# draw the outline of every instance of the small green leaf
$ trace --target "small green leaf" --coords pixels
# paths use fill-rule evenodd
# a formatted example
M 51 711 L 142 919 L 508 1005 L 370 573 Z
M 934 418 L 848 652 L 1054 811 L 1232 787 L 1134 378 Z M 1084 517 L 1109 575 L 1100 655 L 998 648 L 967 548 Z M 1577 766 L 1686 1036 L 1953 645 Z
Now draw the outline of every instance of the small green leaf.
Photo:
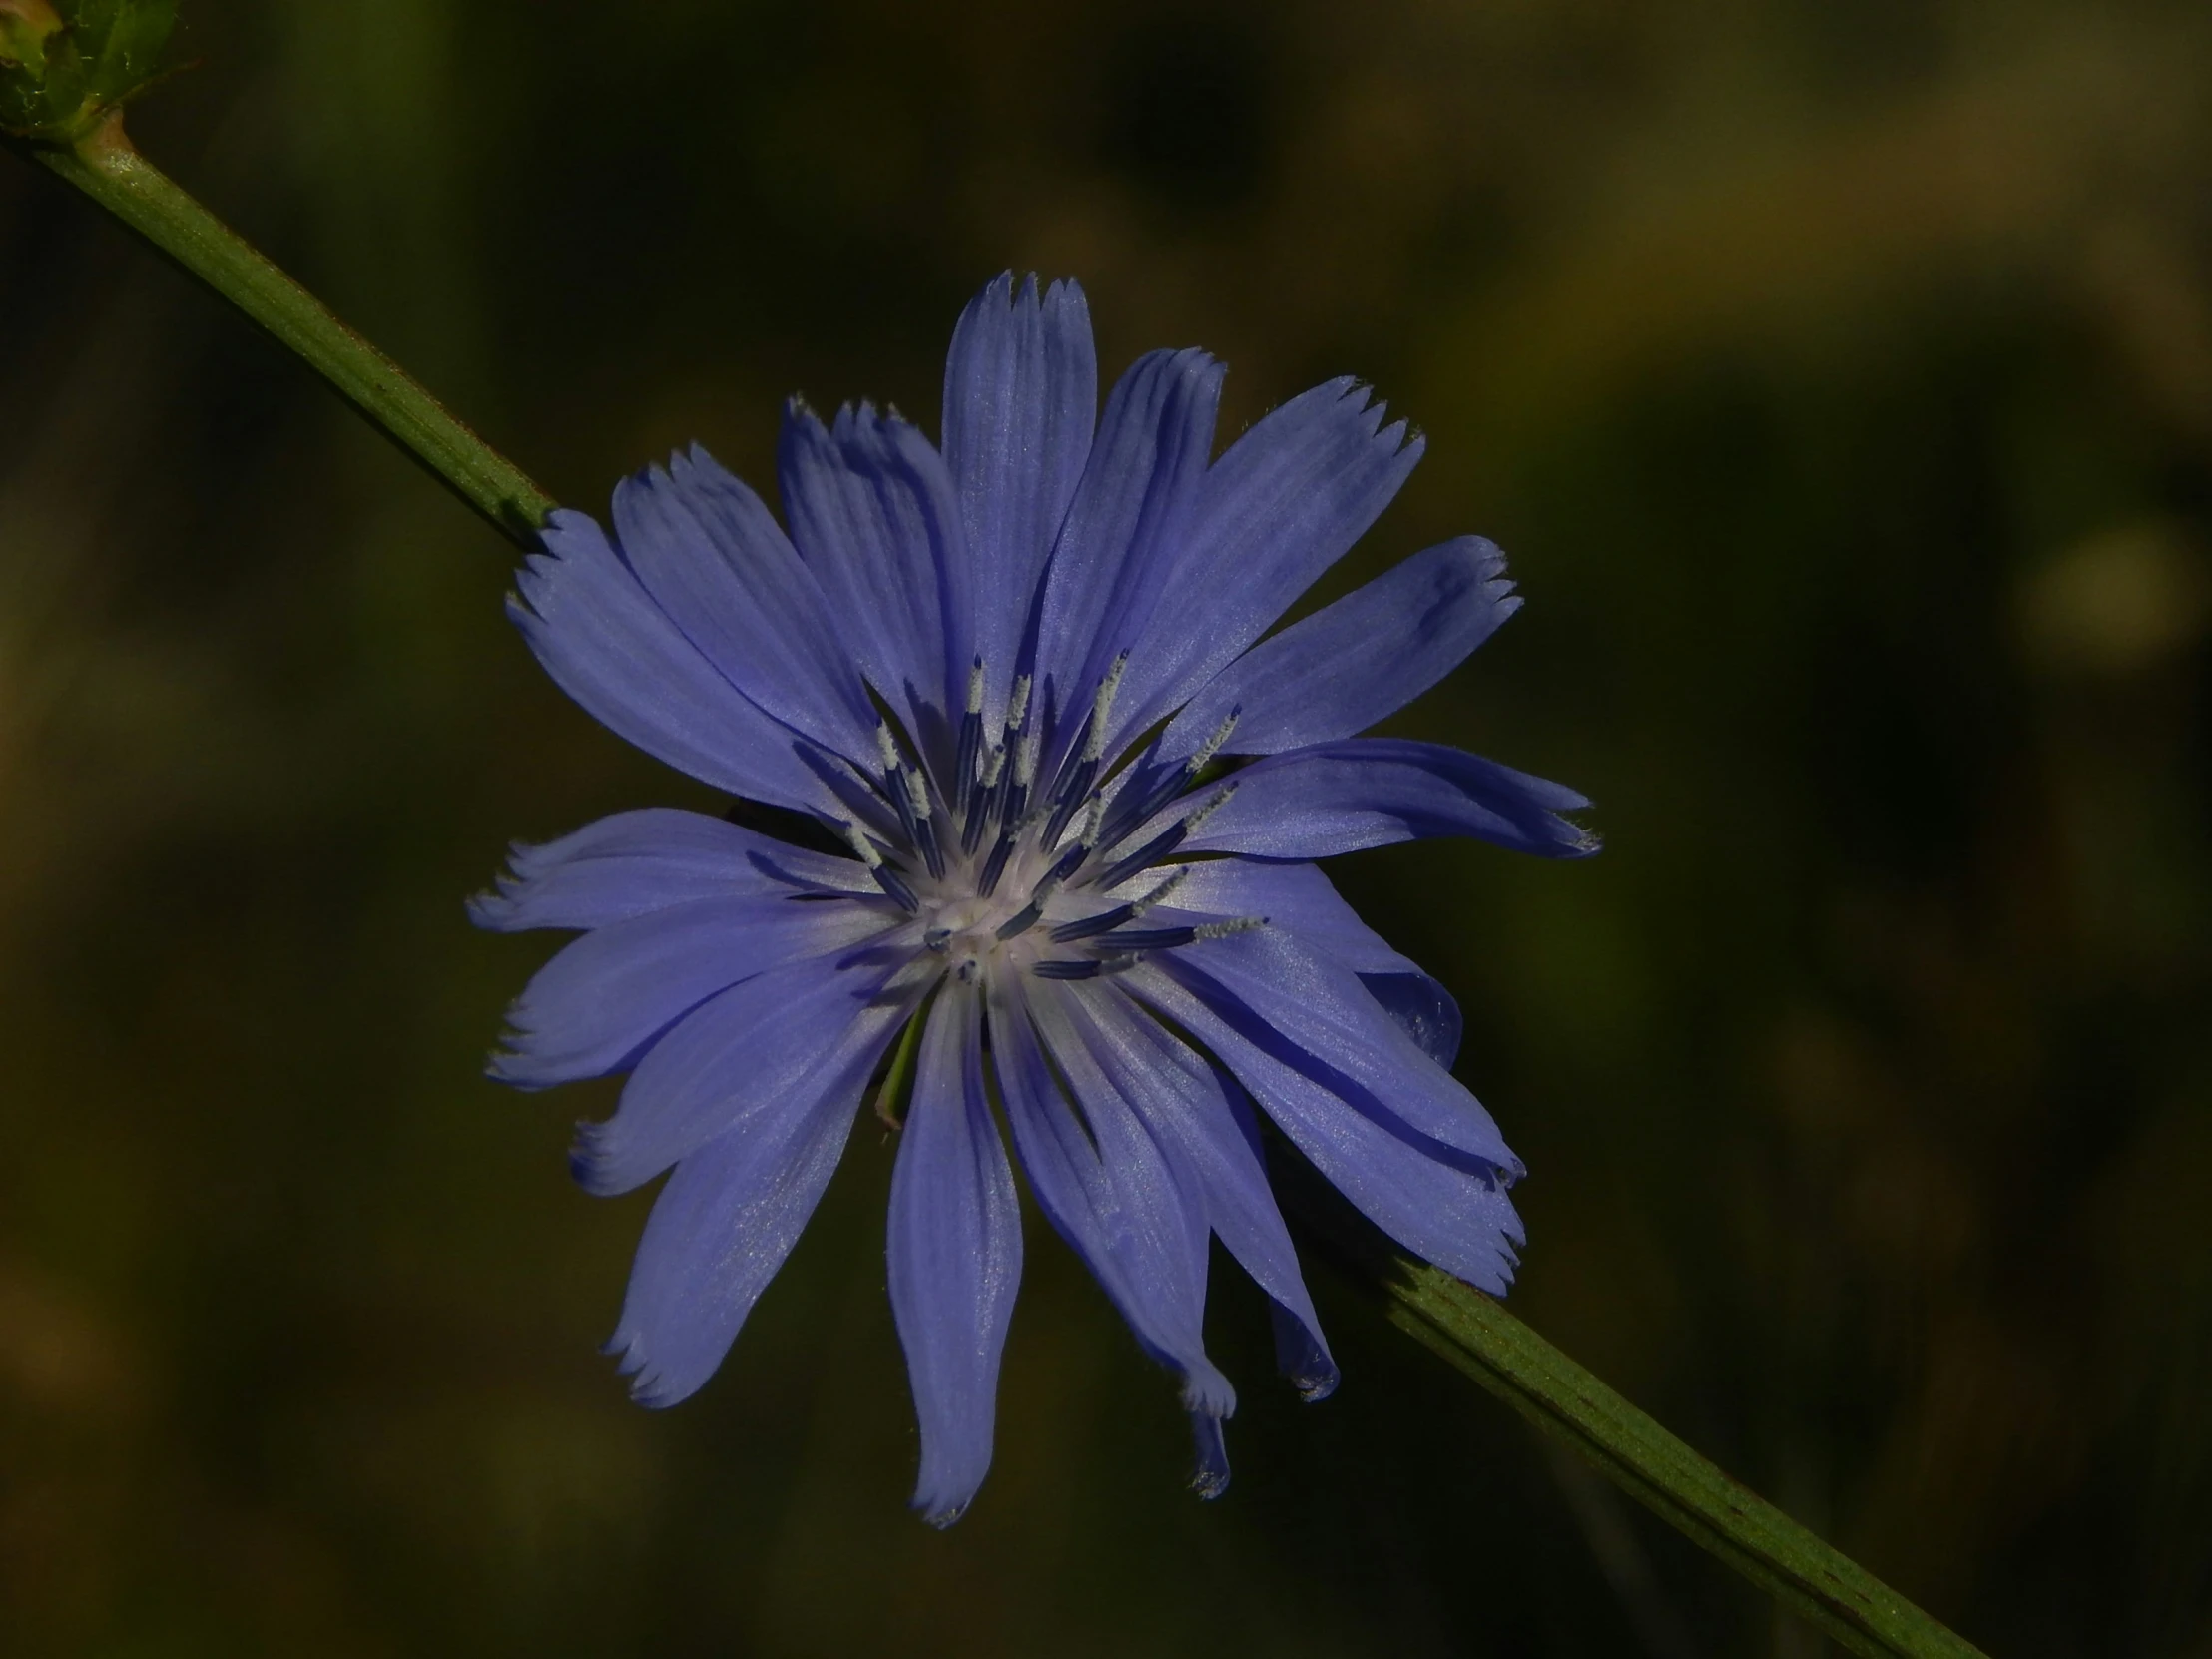
M 161 77 L 160 62 L 175 23 L 176 0 L 0 0 L 0 133 L 38 143 L 69 145 L 83 139 L 107 116 Z
M 0 0 L 0 69 L 20 69 L 32 77 L 43 79 L 46 66 L 45 42 L 64 25 L 47 0 Z

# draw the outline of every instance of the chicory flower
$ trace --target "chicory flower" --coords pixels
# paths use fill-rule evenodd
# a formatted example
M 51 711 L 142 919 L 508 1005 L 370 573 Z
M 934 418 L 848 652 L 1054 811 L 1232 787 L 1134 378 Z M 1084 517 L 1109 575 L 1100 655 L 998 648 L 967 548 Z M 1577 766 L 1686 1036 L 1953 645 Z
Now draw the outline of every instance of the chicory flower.
M 817 1205 L 878 1075 L 907 1079 L 890 1199 L 887 1278 L 921 1428 L 916 1508 L 946 1525 L 970 1502 L 990 1462 L 997 1374 L 1022 1264 L 1022 1232 L 1007 1138 L 1043 1213 L 1092 1270 L 1145 1349 L 1180 1379 L 1205 1495 L 1227 1484 L 1222 1428 L 1235 1395 L 1202 1344 L 1209 1238 L 1217 1237 L 1273 1302 L 1284 1371 L 1312 1398 L 1338 1376 L 1264 1171 L 1259 1114 L 1407 1250 L 1494 1294 L 1506 1289 L 1522 1235 L 1507 1190 L 1524 1172 L 1488 1114 L 1451 1075 L 1460 1015 L 1446 991 L 1362 923 L 1312 860 L 1410 837 L 1462 834 L 1553 857 L 1594 851 L 1576 793 L 1451 748 L 1357 736 L 1446 675 L 1517 607 L 1496 548 L 1472 536 L 1431 547 L 1345 598 L 1271 634 L 1289 607 L 1376 520 L 1423 448 L 1349 378 L 1288 401 L 1212 459 L 1221 365 L 1196 349 L 1149 353 L 1097 404 L 1092 334 L 1080 288 L 997 279 L 961 316 L 946 372 L 941 449 L 897 414 L 847 406 L 828 425 L 795 401 L 781 443 L 782 526 L 757 494 L 696 448 L 617 487 L 610 533 L 581 512 L 556 513 L 510 607 L 539 662 L 586 711 L 639 748 L 733 796 L 798 815 L 811 845 L 689 811 L 631 811 L 513 855 L 512 872 L 473 906 L 484 927 L 582 929 L 525 988 L 493 1075 L 526 1088 L 627 1071 L 615 1115 L 582 1127 L 572 1166 L 588 1191 L 619 1194 L 669 1174 L 644 1231 L 612 1349 L 642 1404 L 673 1405 L 707 1382 Z

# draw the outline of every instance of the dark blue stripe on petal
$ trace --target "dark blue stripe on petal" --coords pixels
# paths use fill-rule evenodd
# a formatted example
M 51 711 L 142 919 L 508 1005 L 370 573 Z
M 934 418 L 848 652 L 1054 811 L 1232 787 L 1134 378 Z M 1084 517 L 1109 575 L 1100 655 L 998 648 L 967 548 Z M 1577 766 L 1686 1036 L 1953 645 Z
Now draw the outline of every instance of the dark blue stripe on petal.
M 1261 1045 L 1185 986 L 1154 967 L 1134 969 L 1122 982 L 1206 1045 L 1233 1073 L 1315 1167 L 1379 1226 L 1415 1255 L 1496 1296 L 1509 1288 L 1523 1231 L 1502 1184 L 1446 1162 L 1401 1136 L 1296 1065 L 1279 1044 Z

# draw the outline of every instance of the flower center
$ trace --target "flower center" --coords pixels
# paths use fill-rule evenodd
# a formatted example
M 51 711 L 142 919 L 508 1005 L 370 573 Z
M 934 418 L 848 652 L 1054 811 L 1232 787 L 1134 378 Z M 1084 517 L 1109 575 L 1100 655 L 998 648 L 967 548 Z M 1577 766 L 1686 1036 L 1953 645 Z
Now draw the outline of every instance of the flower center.
M 1134 924 L 1169 897 L 1185 871 L 1178 865 L 1139 880 L 1181 846 L 1202 820 L 1226 802 L 1236 785 L 1195 793 L 1190 788 L 1235 727 L 1236 710 L 1193 755 L 1166 761 L 1154 750 L 1110 776 L 1104 748 L 1126 656 L 1101 679 L 1083 723 L 1065 748 L 1054 750 L 1032 714 L 1029 678 L 1017 677 L 995 742 L 984 733 L 985 664 L 973 664 L 948 784 L 914 758 L 887 720 L 877 727 L 879 769 L 847 798 L 855 813 L 841 828 L 882 890 L 921 922 L 923 943 L 953 976 L 972 984 L 994 968 L 1070 980 L 1126 968 L 1146 953 L 1261 924 L 1260 918 L 1148 927 Z M 1040 776 L 1040 760 L 1054 754 L 1049 780 Z

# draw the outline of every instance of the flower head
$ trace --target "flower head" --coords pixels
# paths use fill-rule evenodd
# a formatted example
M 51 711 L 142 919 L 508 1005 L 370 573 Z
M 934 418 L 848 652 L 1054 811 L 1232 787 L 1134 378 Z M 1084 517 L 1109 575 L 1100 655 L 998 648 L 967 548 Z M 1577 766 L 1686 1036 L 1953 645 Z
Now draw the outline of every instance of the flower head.
M 629 1071 L 616 1114 L 581 1129 L 573 1169 L 590 1192 L 622 1193 L 673 1170 L 644 1230 L 613 1349 L 643 1404 L 672 1405 L 706 1382 L 809 1218 L 879 1071 L 907 1076 L 887 1227 L 889 1286 L 922 1431 L 916 1506 L 939 1525 L 961 1513 L 989 1466 L 999 1361 L 1020 1271 L 1021 1227 L 1003 1125 L 1044 1214 L 1091 1268 L 1146 1350 L 1180 1378 L 1208 1496 L 1227 1483 L 1221 1428 L 1235 1397 L 1201 1340 L 1209 1239 L 1216 1236 L 1274 1303 L 1283 1370 L 1313 1398 L 1337 1376 L 1262 1165 L 1258 1107 L 1323 1174 L 1407 1249 L 1490 1292 L 1506 1289 L 1521 1232 L 1506 1191 L 1523 1171 L 1485 1110 L 1450 1076 L 1460 1019 L 1448 993 L 1360 922 L 1311 860 L 1409 837 L 1457 833 L 1555 857 L 1591 852 L 1575 793 L 1447 747 L 1354 736 L 1431 686 L 1517 608 L 1495 547 L 1475 537 L 1441 543 L 1287 629 L 1268 631 L 1389 502 L 1422 448 L 1352 380 L 1331 381 L 1278 408 L 1212 461 L 1220 365 L 1190 349 L 1142 357 L 1097 407 L 1092 336 L 1080 289 L 998 278 L 969 305 L 953 335 L 939 449 L 897 414 L 846 407 L 828 425 L 793 403 L 779 460 L 787 533 L 756 494 L 697 448 L 617 487 L 611 536 L 581 512 L 556 513 L 510 609 L 541 664 L 588 712 L 632 743 L 721 790 L 811 819 L 821 845 L 792 844 L 727 821 L 667 809 L 625 813 L 513 857 L 512 872 L 473 909 L 485 927 L 584 929 L 524 990 L 493 1074 L 527 1088 Z

